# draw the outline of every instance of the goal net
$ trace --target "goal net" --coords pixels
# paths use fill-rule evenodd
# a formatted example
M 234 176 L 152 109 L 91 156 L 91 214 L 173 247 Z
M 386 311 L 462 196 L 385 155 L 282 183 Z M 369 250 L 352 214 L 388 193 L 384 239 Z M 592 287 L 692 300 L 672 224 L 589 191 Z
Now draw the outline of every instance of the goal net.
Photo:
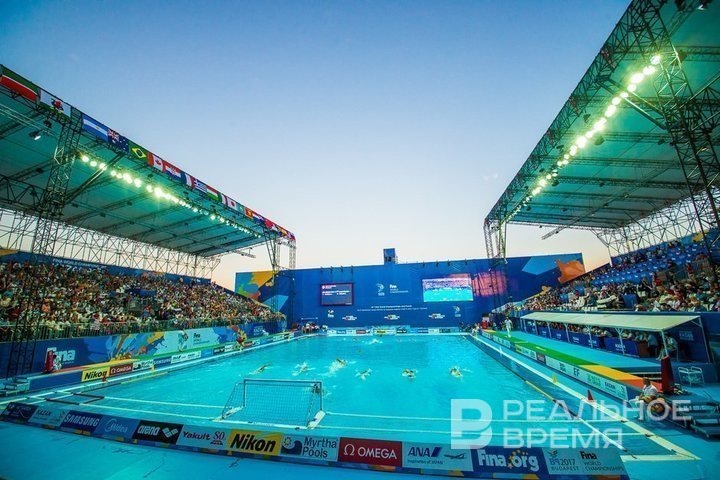
M 231 417 L 233 421 L 262 424 L 301 427 L 311 426 L 322 417 L 322 382 L 318 381 L 275 380 L 261 379 L 245 379 L 241 382 L 236 383 L 222 412 L 222 419 L 227 419 Z

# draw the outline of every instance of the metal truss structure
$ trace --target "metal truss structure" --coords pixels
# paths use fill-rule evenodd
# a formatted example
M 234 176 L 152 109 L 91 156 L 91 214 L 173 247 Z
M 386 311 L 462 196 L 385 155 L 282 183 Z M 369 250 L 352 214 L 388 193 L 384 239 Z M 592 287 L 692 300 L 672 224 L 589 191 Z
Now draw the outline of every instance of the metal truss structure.
M 277 275 L 288 269 L 295 269 L 296 243 L 293 236 L 269 220 L 257 221 L 224 195 L 222 203 L 186 186 L 169 180 L 145 159 L 133 157 L 127 148 L 119 149 L 83 131 L 83 113 L 74 108 L 61 111 L 25 97 L 4 86 L 0 92 L 0 137 L 0 250 L 4 254 L 20 251 L 30 253 L 30 263 L 41 263 L 58 259 L 196 277 L 209 278 L 225 254 L 234 253 L 252 257 L 247 249 L 265 242 L 273 272 Z M 9 379 L 29 372 L 35 355 L 42 308 L 49 284 L 41 278 L 31 278 L 23 286 L 23 294 L 29 302 L 14 326 L 6 374 Z M 287 261 L 281 261 L 281 253 L 288 250 Z M 277 310 L 277 294 L 270 307 Z
M 717 150 L 720 140 L 717 128 L 720 123 L 720 44 L 717 6 L 698 1 L 633 0 L 569 99 L 485 220 L 485 243 L 492 270 L 501 275 L 504 256 L 507 224 L 555 226 L 543 239 L 566 229 L 584 229 L 592 231 L 607 247 L 612 256 L 699 232 L 710 253 L 719 249 L 704 233 L 720 227 L 718 211 L 720 172 Z M 605 131 L 595 137 L 594 147 L 572 159 L 569 169 L 560 171 L 555 164 L 558 159 L 567 158 L 569 146 L 612 99 L 619 112 L 614 131 Z M 649 87 L 640 92 L 625 92 L 621 100 L 617 97 L 627 76 L 650 64 L 658 66 Z M 535 180 L 546 176 L 552 184 L 538 195 L 530 195 Z M 497 305 L 505 303 L 506 299 L 498 298 Z

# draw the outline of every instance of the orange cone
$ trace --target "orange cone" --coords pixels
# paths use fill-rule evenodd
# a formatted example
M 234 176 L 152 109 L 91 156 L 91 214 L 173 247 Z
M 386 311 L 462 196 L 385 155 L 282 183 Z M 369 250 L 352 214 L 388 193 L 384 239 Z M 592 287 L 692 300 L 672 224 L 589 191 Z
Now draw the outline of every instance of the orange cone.
M 593 396 L 591 391 L 588 388 L 587 394 L 587 398 L 588 402 L 595 402 L 595 400 Z

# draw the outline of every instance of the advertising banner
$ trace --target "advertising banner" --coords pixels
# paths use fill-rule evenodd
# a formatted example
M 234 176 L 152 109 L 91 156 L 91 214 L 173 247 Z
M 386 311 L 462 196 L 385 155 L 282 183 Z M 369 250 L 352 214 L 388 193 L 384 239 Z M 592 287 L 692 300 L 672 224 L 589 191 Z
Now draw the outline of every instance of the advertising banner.
M 176 444 L 183 446 L 209 449 L 222 450 L 231 431 L 223 429 L 208 427 L 204 427 L 189 425 L 185 425 L 182 430 Z
M 259 431 L 237 430 L 232 430 L 230 435 L 227 440 L 226 449 L 232 451 L 254 454 L 270 455 L 277 456 L 280 452 L 283 437 L 282 433 Z
M 618 453 L 613 449 L 543 449 L 543 452 L 549 475 L 594 475 L 606 477 L 615 476 L 625 476 L 626 473 L 624 465 Z
M 112 416 L 104 416 L 96 428 L 94 434 L 109 437 L 120 437 L 124 439 L 131 439 L 139 423 L 139 420 Z
M 403 442 L 402 467 L 442 470 L 451 470 L 472 471 L 473 467 L 472 455 L 470 450 L 452 450 L 449 445 L 445 445 L 421 443 L 411 443 Z
M 547 469 L 542 449 L 538 448 L 531 448 L 513 449 L 501 447 L 487 446 L 481 449 L 473 450 L 473 467 L 475 471 L 495 476 L 512 475 L 513 479 L 522 475 L 533 476 L 535 475 L 540 476 L 547 475 Z
M 375 440 L 341 437 L 340 442 L 340 446 L 337 460 L 341 462 L 360 463 L 375 465 L 401 467 L 403 451 L 402 442 L 397 441 Z
M 73 410 L 70 410 L 61 423 L 61 428 L 67 428 L 75 430 L 80 430 L 89 433 L 93 433 L 103 417 L 102 415 L 92 413 Z
M 81 378 L 81 382 L 93 381 L 100 380 L 107 377 L 109 373 L 109 366 L 97 368 L 92 368 L 83 370 Z
M 318 437 L 301 435 L 284 435 L 280 455 L 285 456 L 298 457 L 317 460 L 337 461 L 338 456 L 339 438 Z
M 6 407 L 2 414 L 2 416 L 10 419 L 22 421 L 26 422 L 31 419 L 38 407 L 35 405 L 28 405 L 20 403 L 10 402 Z
M 57 427 L 61 425 L 67 414 L 67 410 L 52 408 L 45 405 L 40 405 L 29 420 L 29 423 L 40 425 Z
M 109 376 L 115 376 L 130 373 L 133 371 L 133 363 L 126 363 L 126 364 L 110 366 L 109 369 Z
M 183 426 L 180 424 L 142 420 L 139 423 L 132 437 L 133 439 L 164 443 L 174 445 L 178 439 L 181 430 Z
M 546 355 L 545 360 L 546 365 L 565 374 L 573 377 L 586 384 L 603 391 L 613 396 L 624 400 L 628 399 L 627 387 L 621 383 L 613 381 L 602 376 L 590 372 L 584 369 L 555 359 L 547 356 Z

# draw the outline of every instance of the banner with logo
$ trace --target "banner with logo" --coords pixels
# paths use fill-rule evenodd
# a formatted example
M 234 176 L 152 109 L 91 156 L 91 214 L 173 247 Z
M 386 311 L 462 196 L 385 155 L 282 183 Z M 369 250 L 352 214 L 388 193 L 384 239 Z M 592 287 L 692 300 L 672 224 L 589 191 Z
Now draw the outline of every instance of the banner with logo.
M 189 425 L 185 425 L 182 430 L 176 444 L 182 446 L 204 449 L 222 450 L 231 431 L 224 429 Z
M 256 457 L 281 456 L 290 461 L 333 466 L 337 462 L 342 462 L 344 466 L 359 468 L 376 468 L 396 472 L 442 474 L 481 478 L 502 478 L 513 479 L 536 478 L 596 479 L 603 478 L 628 479 L 619 451 L 613 448 L 597 449 L 506 448 L 501 446 L 488 446 L 477 449 L 453 449 L 447 444 L 422 443 L 342 437 L 326 437 L 297 434 L 285 434 L 269 431 L 228 429 L 144 420 L 65 409 L 51 405 L 30 405 L 11 401 L 0 415 L 0 419 L 7 421 L 68 430 L 74 433 L 99 437 L 122 442 L 143 441 L 172 448 L 184 448 L 211 453 Z
M 179 424 L 153 421 L 141 420 L 138 425 L 133 434 L 131 439 L 138 440 L 142 440 L 152 442 L 157 442 L 174 445 L 178 439 L 183 425 Z
M 391 467 L 402 467 L 403 446 L 401 441 L 376 440 L 341 437 L 340 442 L 340 446 L 338 456 L 338 461 L 352 463 L 361 463 L 371 465 Z
M 51 407 L 45 404 L 39 406 L 35 412 L 29 420 L 29 423 L 42 426 L 57 427 L 61 425 L 67 415 L 67 410 Z
M 127 440 L 132 439 L 140 420 L 113 416 L 104 416 L 96 428 L 94 434 L 108 438 L 121 438 Z
M 225 448 L 230 451 L 253 454 L 270 455 L 275 456 L 279 454 L 282 442 L 283 433 L 260 431 L 238 430 L 232 430 L 227 440 Z
M 93 413 L 73 410 L 70 410 L 65 417 L 60 426 L 63 428 L 71 429 L 75 431 L 89 433 L 93 433 L 103 417 L 102 415 Z
M 402 463 L 403 467 L 428 469 L 433 470 L 450 470 L 473 471 L 473 466 L 472 454 L 470 450 L 454 450 L 448 445 L 403 442 L 403 448 Z
M 285 456 L 304 458 L 316 460 L 336 461 L 338 458 L 339 438 L 320 437 L 303 435 L 284 435 L 280 455 Z

